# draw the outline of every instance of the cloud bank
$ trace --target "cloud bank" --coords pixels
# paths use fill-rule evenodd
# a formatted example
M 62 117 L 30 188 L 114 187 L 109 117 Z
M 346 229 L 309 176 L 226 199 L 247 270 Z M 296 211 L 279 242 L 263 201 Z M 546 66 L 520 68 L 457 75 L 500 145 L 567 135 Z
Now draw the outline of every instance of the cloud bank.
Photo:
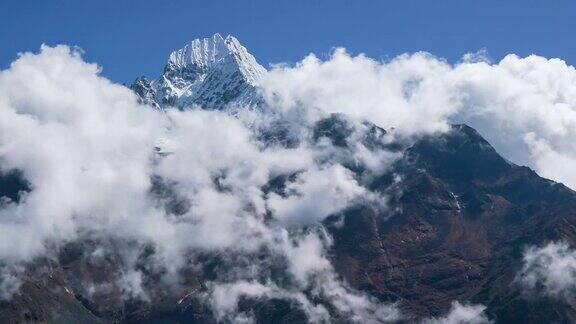
M 576 130 L 576 69 L 560 59 L 549 59 L 534 55 L 522 58 L 512 54 L 495 63 L 490 63 L 482 53 L 466 55 L 460 63 L 452 64 L 426 53 L 405 54 L 384 62 L 377 61 L 363 55 L 353 56 L 338 48 L 329 59 L 322 61 L 312 54 L 294 66 L 278 66 L 271 71 L 264 82 L 264 94 L 270 104 L 292 113 L 304 110 L 311 119 L 317 111 L 342 113 L 369 120 L 386 129 L 396 128 L 403 136 L 446 130 L 449 123 L 466 123 L 475 128 L 493 144 L 499 152 L 513 162 L 534 168 L 540 175 L 563 183 L 572 188 L 576 188 L 576 178 L 567 166 L 576 163 L 576 147 L 573 140 Z
M 150 273 L 160 275 L 159 285 L 179 285 L 181 271 L 188 270 L 203 278 L 202 260 L 218 258 L 220 268 L 204 290 L 195 295 L 213 306 L 215 317 L 250 320 L 251 315 L 237 310 L 235 305 L 240 297 L 279 298 L 295 301 L 311 320 L 329 321 L 334 312 L 357 321 L 380 322 L 400 318 L 399 310 L 352 289 L 337 276 L 325 253 L 332 241 L 318 223 L 328 215 L 339 212 L 369 194 L 343 163 L 368 164 L 367 168 L 386 168 L 383 162 L 367 161 L 380 154 L 359 144 L 349 148 L 346 154 L 325 140 L 313 139 L 311 125 L 290 126 L 297 144 L 286 147 L 261 141 L 251 119 L 219 111 L 166 109 L 165 113 L 140 104 L 130 90 L 100 77 L 98 66 L 84 62 L 78 52 L 65 46 L 42 47 L 39 54 L 25 53 L 0 74 L 0 170 L 20 170 L 30 185 L 31 191 L 22 193 L 19 202 L 5 202 L 0 210 L 0 260 L 2 297 L 7 298 L 18 289 L 19 268 L 43 258 L 57 258 L 59 249 L 73 242 L 82 242 L 89 262 L 110 258 L 118 261 L 111 282 L 85 282 L 88 298 L 118 290 L 126 297 L 154 302 L 154 291 L 146 284 Z M 284 266 L 276 277 L 269 273 L 270 263 Z M 257 117 L 259 131 L 269 126 L 266 118 Z

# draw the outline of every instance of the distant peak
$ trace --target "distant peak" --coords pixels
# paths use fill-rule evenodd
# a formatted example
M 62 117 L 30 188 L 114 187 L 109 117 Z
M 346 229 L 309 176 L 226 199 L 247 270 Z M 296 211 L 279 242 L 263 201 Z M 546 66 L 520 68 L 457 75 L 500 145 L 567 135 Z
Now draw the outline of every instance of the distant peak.
M 255 59 L 239 41 L 238 39 L 231 35 L 227 35 L 224 39 L 219 33 L 215 33 L 212 37 L 194 39 L 179 50 L 174 51 L 170 54 L 167 67 L 169 71 L 192 68 L 192 70 L 203 71 L 224 60 L 234 61 L 237 66 L 246 77 L 250 83 L 254 83 L 266 70 L 258 64 Z
M 175 105 L 182 107 L 195 104 L 212 108 L 220 108 L 235 100 L 244 104 L 251 104 L 259 100 L 255 88 L 266 71 L 235 37 L 228 35 L 224 39 L 218 32 L 210 37 L 194 39 L 181 48 L 170 53 L 168 61 L 161 76 L 151 82 L 143 79 L 137 79 L 134 83 L 133 89 L 137 92 L 143 102 L 156 102 L 156 106 L 169 105 Z

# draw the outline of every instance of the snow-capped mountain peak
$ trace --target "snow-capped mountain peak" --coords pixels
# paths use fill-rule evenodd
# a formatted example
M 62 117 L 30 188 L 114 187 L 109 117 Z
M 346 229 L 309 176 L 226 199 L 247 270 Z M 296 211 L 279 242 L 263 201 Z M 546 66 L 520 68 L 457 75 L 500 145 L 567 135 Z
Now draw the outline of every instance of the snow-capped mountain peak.
M 219 34 L 215 34 L 211 37 L 193 40 L 182 48 L 171 53 L 162 75 L 149 83 L 148 79 L 138 78 L 131 87 L 139 96 L 142 101 L 160 108 L 167 106 L 175 106 L 181 109 L 191 106 L 196 105 L 209 109 L 222 109 L 230 105 L 255 106 L 260 100 L 256 90 L 259 81 L 266 71 L 237 39 L 230 35 L 224 38 Z

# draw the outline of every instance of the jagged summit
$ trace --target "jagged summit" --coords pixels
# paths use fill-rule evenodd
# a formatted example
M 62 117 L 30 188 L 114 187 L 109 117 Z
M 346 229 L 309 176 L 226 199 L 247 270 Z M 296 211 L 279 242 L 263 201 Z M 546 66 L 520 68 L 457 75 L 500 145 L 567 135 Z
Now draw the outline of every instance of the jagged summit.
M 161 109 L 166 106 L 175 106 L 182 109 L 194 105 L 198 105 L 208 109 L 222 109 L 231 104 L 246 105 L 252 106 L 258 104 L 259 98 L 256 92 L 256 86 L 266 71 L 237 39 L 229 34 L 225 39 L 218 33 L 209 38 L 195 39 L 180 49 L 174 51 L 170 54 L 162 75 L 153 81 L 141 77 L 135 80 L 131 87 L 139 96 L 142 101 Z
M 195 39 L 181 49 L 172 52 L 169 57 L 168 65 L 174 68 L 185 68 L 192 65 L 201 68 L 206 68 L 220 60 L 226 55 L 230 53 L 230 51 L 226 45 L 224 40 L 219 33 L 215 33 L 211 38 Z

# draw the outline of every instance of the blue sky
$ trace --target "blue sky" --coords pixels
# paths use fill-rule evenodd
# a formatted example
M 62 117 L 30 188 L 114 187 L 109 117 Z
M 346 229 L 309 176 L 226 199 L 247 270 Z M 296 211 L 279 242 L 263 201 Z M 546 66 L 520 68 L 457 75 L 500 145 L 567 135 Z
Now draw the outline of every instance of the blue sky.
M 576 1 L 485 1 L 441 0 L 403 1 L 321 0 L 260 1 L 256 0 L 188 1 L 179 0 L 145 1 L 112 0 L 86 1 L 59 0 L 45 1 L 1 0 L 0 5 L 0 67 L 6 68 L 20 51 L 37 51 L 41 43 L 77 45 L 84 49 L 86 60 L 98 62 L 103 68 L 103 75 L 117 82 L 130 82 L 139 75 L 155 76 L 160 72 L 169 52 L 182 46 L 191 39 L 211 35 L 216 32 L 236 35 L 264 66 L 277 62 L 294 62 L 311 52 L 326 57 L 335 46 L 343 46 L 353 53 L 365 52 L 373 58 L 384 59 L 406 52 L 427 51 L 455 62 L 464 54 L 485 48 L 494 60 L 510 52 L 525 56 L 533 53 L 550 57 L 559 57 L 571 64 L 576 64 L 576 41 L 573 34 L 576 29 Z

